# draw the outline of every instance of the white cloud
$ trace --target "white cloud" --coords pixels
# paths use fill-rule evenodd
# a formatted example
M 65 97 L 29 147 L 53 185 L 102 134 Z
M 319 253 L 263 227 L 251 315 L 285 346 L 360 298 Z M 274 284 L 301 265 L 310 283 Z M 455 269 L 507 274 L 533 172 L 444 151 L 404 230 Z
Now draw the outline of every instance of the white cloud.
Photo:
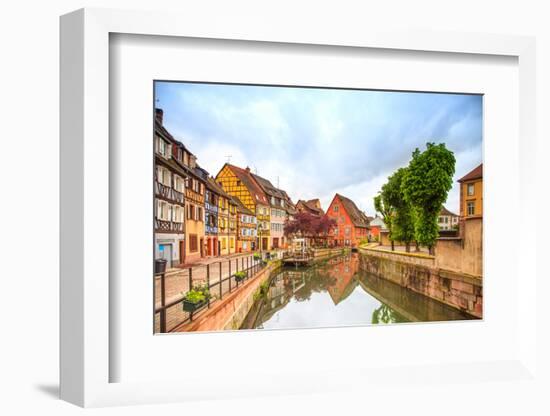
M 325 208 L 337 191 L 353 199 L 361 209 L 373 214 L 372 200 L 388 176 L 396 169 L 407 164 L 415 147 L 424 148 L 427 141 L 445 142 L 455 153 L 457 160 L 455 180 L 464 175 L 481 161 L 481 99 L 476 96 L 444 94 L 403 93 L 238 86 L 174 83 L 157 84 L 156 94 L 164 111 L 166 127 L 196 154 L 201 165 L 215 175 L 230 154 L 232 163 L 250 167 L 269 180 L 287 191 L 293 200 L 320 198 Z M 455 183 L 446 203 L 449 210 L 458 210 L 458 189 Z

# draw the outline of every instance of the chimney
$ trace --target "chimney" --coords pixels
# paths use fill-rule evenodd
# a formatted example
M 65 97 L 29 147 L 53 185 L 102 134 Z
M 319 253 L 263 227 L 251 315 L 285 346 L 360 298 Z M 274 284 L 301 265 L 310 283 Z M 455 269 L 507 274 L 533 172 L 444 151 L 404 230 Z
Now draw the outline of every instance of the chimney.
M 162 125 L 163 123 L 163 110 L 159 108 L 156 108 L 155 111 L 155 116 L 157 121 Z
M 248 166 L 247 165 L 246 170 L 249 174 L 250 170 L 250 167 Z

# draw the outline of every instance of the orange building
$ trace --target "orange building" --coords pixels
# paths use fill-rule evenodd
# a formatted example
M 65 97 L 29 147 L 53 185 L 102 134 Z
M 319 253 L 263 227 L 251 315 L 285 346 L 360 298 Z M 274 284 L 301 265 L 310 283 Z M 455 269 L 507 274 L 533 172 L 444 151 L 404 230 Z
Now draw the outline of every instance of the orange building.
M 330 218 L 335 219 L 337 226 L 331 231 L 332 245 L 336 246 L 357 247 L 363 239 L 368 238 L 369 226 L 369 222 L 367 217 L 356 205 L 352 200 L 336 193 L 326 213 Z
M 374 218 L 372 217 L 369 218 L 370 236 L 377 241 L 381 240 L 380 239 L 380 234 L 381 230 L 385 230 L 386 226 L 382 219 L 376 215 Z
M 477 217 L 483 217 L 483 164 L 481 164 L 457 181 L 460 183 L 460 218 Z

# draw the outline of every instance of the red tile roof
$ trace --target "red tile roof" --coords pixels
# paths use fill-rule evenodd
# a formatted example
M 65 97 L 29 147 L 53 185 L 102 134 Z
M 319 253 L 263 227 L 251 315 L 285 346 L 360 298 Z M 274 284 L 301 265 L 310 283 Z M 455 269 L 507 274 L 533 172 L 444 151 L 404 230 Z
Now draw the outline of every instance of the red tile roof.
M 226 164 L 249 191 L 254 199 L 260 204 L 269 205 L 269 202 L 265 194 L 261 188 L 257 183 L 252 176 L 251 172 L 247 169 L 243 169 L 237 166 L 230 164 Z
M 483 175 L 483 164 L 481 164 L 478 166 L 463 177 L 462 178 L 457 181 L 459 182 L 463 182 L 478 179 L 482 179 Z
M 358 227 L 369 228 L 369 221 L 367 217 L 356 205 L 352 200 L 337 193 L 334 198 L 338 197 L 341 201 L 344 207 L 354 226 Z

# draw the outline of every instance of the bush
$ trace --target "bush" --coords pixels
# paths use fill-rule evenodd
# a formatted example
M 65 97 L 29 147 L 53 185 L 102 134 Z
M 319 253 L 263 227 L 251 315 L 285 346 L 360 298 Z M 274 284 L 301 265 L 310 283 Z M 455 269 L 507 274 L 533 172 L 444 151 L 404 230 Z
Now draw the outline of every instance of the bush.
M 260 253 L 254 253 L 254 259 L 257 260 L 261 260 L 262 257 Z

